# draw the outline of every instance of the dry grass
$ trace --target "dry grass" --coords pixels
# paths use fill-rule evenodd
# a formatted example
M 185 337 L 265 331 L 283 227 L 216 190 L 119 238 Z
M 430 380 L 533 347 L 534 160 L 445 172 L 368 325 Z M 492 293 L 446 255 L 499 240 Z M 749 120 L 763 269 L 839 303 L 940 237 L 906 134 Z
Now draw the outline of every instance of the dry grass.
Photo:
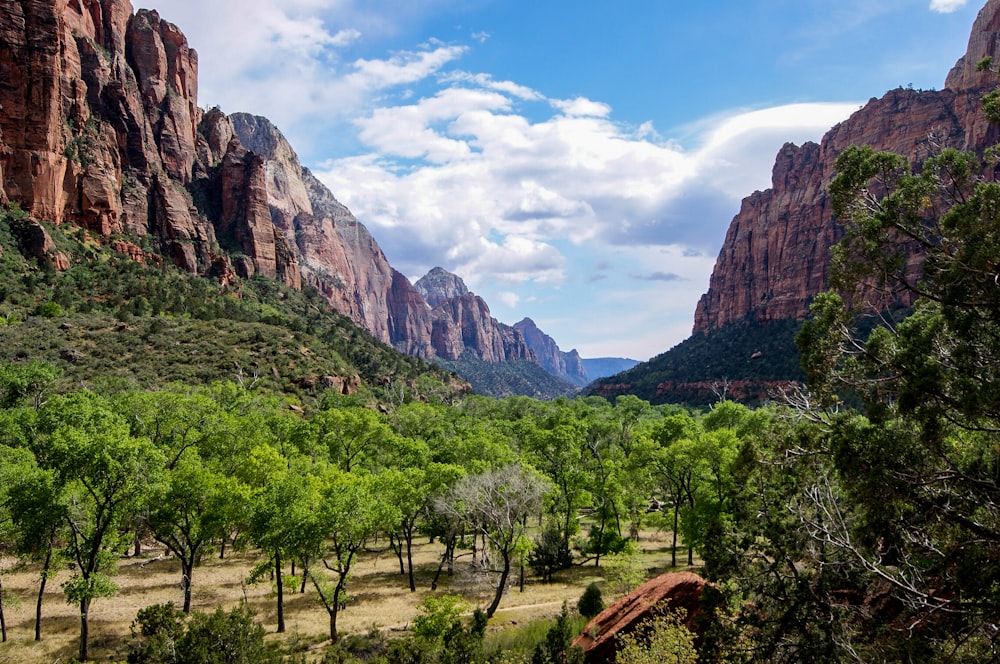
M 328 637 L 328 617 L 310 586 L 303 595 L 286 587 L 285 600 L 286 634 L 277 635 L 274 586 L 268 582 L 248 586 L 244 580 L 257 559 L 254 553 L 237 552 L 220 561 L 216 556 L 205 560 L 194 572 L 193 610 L 211 611 L 218 607 L 230 608 L 245 599 L 257 612 L 257 618 L 274 640 L 291 652 L 319 647 Z M 418 590 L 412 594 L 393 552 L 382 549 L 366 551 L 358 560 L 347 589 L 353 601 L 337 617 L 340 632 L 363 633 L 376 629 L 386 633 L 401 632 L 409 626 L 429 588 L 441 550 L 440 545 L 417 541 L 414 556 Z M 34 566 L 11 571 L 11 560 L 0 561 L 4 589 L 8 598 L 5 605 L 9 642 L 0 645 L 0 664 L 67 662 L 78 653 L 79 611 L 67 604 L 59 585 L 69 577 L 68 571 L 49 581 L 44 600 L 41 642 L 33 641 L 38 571 Z M 120 590 L 114 598 L 95 600 L 90 615 L 91 656 L 94 661 L 123 661 L 131 623 L 140 607 L 171 601 L 181 606 L 180 565 L 158 548 L 147 548 L 139 558 L 122 558 L 116 580 Z M 558 615 L 564 600 L 573 607 L 585 587 L 592 581 L 603 582 L 602 569 L 589 565 L 559 572 L 554 583 L 541 584 L 529 576 L 522 594 L 516 584 L 509 589 L 490 627 L 492 631 Z M 443 576 L 437 591 L 462 595 L 471 606 L 485 606 L 493 595 L 487 579 L 471 573 L 466 558 L 458 561 L 454 577 Z M 665 571 L 670 563 L 669 535 L 649 532 L 640 544 L 642 565 L 652 573 Z

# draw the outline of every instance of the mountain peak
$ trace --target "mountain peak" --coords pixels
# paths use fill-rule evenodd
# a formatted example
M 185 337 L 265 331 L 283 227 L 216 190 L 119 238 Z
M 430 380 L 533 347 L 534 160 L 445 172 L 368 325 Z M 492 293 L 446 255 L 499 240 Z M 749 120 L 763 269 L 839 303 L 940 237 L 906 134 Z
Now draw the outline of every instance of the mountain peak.
M 440 303 L 469 294 L 469 290 L 462 279 L 456 275 L 447 271 L 440 267 L 435 267 L 413 285 L 432 308 L 437 307 Z

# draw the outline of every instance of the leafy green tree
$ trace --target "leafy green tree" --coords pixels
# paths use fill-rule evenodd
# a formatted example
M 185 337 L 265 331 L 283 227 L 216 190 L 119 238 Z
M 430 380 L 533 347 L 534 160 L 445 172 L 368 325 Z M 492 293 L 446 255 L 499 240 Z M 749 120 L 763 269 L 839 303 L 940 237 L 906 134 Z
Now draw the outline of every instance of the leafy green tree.
M 67 529 L 65 555 L 73 564 L 73 576 L 62 585 L 68 601 L 77 604 L 80 610 L 80 660 L 87 660 L 89 640 L 89 609 L 93 599 L 112 596 L 116 589 L 109 576 L 116 570 L 117 555 L 124 541 L 123 524 L 140 509 L 150 484 L 155 482 L 163 463 L 162 453 L 147 439 L 133 437 L 126 422 L 112 410 L 107 402 L 92 393 L 84 391 L 49 400 L 40 414 L 47 435 L 39 437 L 40 448 L 35 454 L 53 469 L 66 496 L 67 510 L 65 516 Z
M 312 421 L 320 446 L 326 449 L 330 460 L 343 470 L 349 472 L 373 457 L 392 435 L 392 430 L 380 414 L 368 408 L 358 407 L 328 409 L 317 414 Z
M 266 555 L 267 559 L 252 572 L 252 580 L 259 580 L 269 571 L 273 573 L 276 589 L 277 632 L 282 634 L 286 629 L 284 613 L 284 565 L 289 559 L 304 558 L 315 552 L 320 535 L 315 516 L 319 500 L 320 482 L 303 461 L 286 459 L 274 447 L 265 446 L 254 449 L 256 482 L 251 485 L 255 487 L 249 524 L 250 536 Z
M 314 504 L 315 532 L 320 535 L 320 558 L 326 571 L 333 573 L 332 579 L 314 567 L 309 572 L 320 601 L 328 614 L 331 641 L 338 641 L 337 620 L 340 609 L 347 599 L 347 582 L 357 554 L 363 545 L 379 531 L 399 521 L 399 514 L 385 497 L 377 477 L 352 473 L 332 469 L 321 478 L 318 504 Z
M 678 535 L 680 531 L 680 515 L 683 508 L 693 506 L 696 480 L 698 472 L 697 460 L 694 451 L 694 442 L 700 434 L 700 426 L 687 414 L 678 414 L 666 418 L 654 433 L 654 439 L 659 446 L 649 451 L 649 464 L 654 470 L 654 474 L 658 479 L 672 512 L 672 568 L 677 566 Z M 688 563 L 692 564 L 692 554 L 689 546 Z
M 6 507 L 8 517 L 9 537 L 14 552 L 23 558 L 40 563 L 39 583 L 35 609 L 35 641 L 41 640 L 42 605 L 48 580 L 55 575 L 56 562 L 59 556 L 56 550 L 58 536 L 65 523 L 66 505 L 53 470 L 39 467 L 32 453 L 26 448 L 6 448 L 0 444 L 0 457 L 6 457 L 5 449 L 14 456 L 0 460 L 0 486 L 5 487 L 6 491 L 0 490 L 0 513 Z M 0 525 L 6 522 L 0 516 Z
M 62 370 L 47 363 L 38 361 L 32 361 L 25 364 L 0 364 L 0 406 L 10 408 L 26 402 L 35 409 L 41 407 L 51 392 L 55 383 L 62 375 Z
M 152 488 L 146 520 L 154 537 L 176 556 L 181 565 L 181 586 L 183 590 L 183 613 L 190 613 L 194 568 L 199 564 L 205 549 L 215 538 L 224 536 L 223 526 L 229 503 L 233 497 L 228 491 L 230 484 L 206 466 L 194 449 L 178 459 L 174 467 L 167 471 L 162 481 Z
M 581 453 L 583 436 L 578 427 L 567 421 L 558 422 L 552 428 L 540 429 L 532 419 L 518 421 L 518 435 L 522 439 L 533 465 L 542 471 L 552 481 L 553 489 L 546 501 L 548 513 L 552 515 L 558 525 L 558 533 L 563 543 L 553 550 L 554 542 L 546 541 L 545 552 L 569 551 L 571 539 L 578 529 L 577 513 L 580 508 L 586 505 L 589 499 L 588 478 Z M 547 559 L 551 563 L 569 562 L 564 555 Z

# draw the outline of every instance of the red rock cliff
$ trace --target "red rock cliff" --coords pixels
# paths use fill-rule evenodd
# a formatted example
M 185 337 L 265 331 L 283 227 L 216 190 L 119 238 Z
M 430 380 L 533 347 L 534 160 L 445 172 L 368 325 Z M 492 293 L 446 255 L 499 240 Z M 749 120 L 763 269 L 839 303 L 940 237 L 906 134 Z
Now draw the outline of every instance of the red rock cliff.
M 268 222 L 263 167 L 233 140 L 228 118 L 218 112 L 204 113 L 197 105 L 197 56 L 177 27 L 161 19 L 155 11 L 141 10 L 135 14 L 128 0 L 13 0 L 0 4 L 0 200 L 17 202 L 37 220 L 80 225 L 105 238 L 114 233 L 151 234 L 159 241 L 159 250 L 183 269 L 206 275 L 220 261 L 213 251 L 221 239 L 231 238 L 248 254 L 244 272 L 268 274 L 295 286 L 299 281 L 296 259 Z M 207 208 L 226 208 L 225 220 L 211 214 Z M 194 191 L 202 195 L 202 208 L 195 204 Z
M 819 144 L 785 145 L 777 156 L 770 189 L 747 196 L 730 226 L 712 274 L 708 292 L 701 298 L 695 314 L 694 333 L 706 332 L 749 317 L 762 321 L 806 317 L 811 297 L 827 287 L 827 271 L 832 247 L 843 234 L 832 216 L 827 191 L 836 157 L 849 145 L 869 145 L 876 149 L 897 152 L 919 162 L 942 146 L 980 151 L 1000 140 L 1000 134 L 985 121 L 980 110 L 980 97 L 997 83 L 995 75 L 976 71 L 976 65 L 983 57 L 1000 55 L 1000 0 L 990 0 L 982 9 L 973 28 L 967 52 L 948 76 L 943 91 L 893 90 L 880 99 L 873 99 L 846 121 L 832 128 Z
M 268 202 L 272 222 L 287 241 L 295 246 L 303 282 L 318 288 L 333 306 L 384 342 L 405 353 L 428 359 L 456 360 L 465 352 L 489 363 L 533 358 L 519 332 L 492 319 L 487 303 L 467 290 L 461 279 L 438 268 L 414 285 L 390 265 L 384 254 L 363 224 L 307 169 L 302 167 L 294 151 L 280 131 L 266 118 L 239 113 L 232 116 L 233 127 L 243 144 L 264 158 Z
M 335 308 L 397 350 L 420 357 L 456 359 L 466 351 L 487 362 L 532 358 L 519 333 L 491 318 L 485 302 L 471 294 L 434 310 L 406 278 L 393 269 L 366 228 L 300 163 L 292 148 L 268 120 L 241 114 L 229 118 L 218 109 L 204 111 L 197 106 L 198 57 L 178 28 L 147 9 L 134 13 L 129 0 L 4 0 L 0 12 L 0 203 L 16 201 L 37 220 L 78 225 L 109 241 L 112 234 L 153 235 L 158 253 L 189 272 L 205 275 L 267 276 L 299 289 L 304 283 L 320 290 Z M 42 226 L 25 228 L 39 257 L 65 269 L 66 257 L 56 252 Z M 221 246 L 233 252 L 234 259 L 218 251 Z

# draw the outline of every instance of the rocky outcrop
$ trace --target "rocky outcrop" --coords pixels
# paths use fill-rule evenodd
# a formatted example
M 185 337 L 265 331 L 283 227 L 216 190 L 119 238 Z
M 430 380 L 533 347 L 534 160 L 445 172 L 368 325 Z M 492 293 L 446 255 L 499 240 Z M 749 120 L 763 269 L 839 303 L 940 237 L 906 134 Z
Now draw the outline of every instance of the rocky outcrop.
M 490 363 L 522 360 L 537 361 L 519 331 L 492 318 L 488 305 L 483 299 L 471 292 L 442 302 L 432 310 L 433 324 L 432 343 L 443 359 L 458 359 L 462 352 L 468 352 L 477 359 Z
M 589 380 L 581 358 L 575 349 L 568 352 L 562 351 L 554 340 L 539 329 L 532 319 L 526 318 L 514 324 L 514 328 L 521 332 L 528 346 L 534 353 L 540 366 L 550 373 L 574 385 L 581 387 L 587 384 Z
M 866 145 L 903 154 L 916 163 L 944 147 L 981 151 L 1000 140 L 1000 133 L 986 122 L 980 110 L 980 97 L 997 83 L 994 75 L 976 71 L 976 63 L 988 56 L 996 58 L 1000 50 L 1000 0 L 990 0 L 982 9 L 972 31 L 968 51 L 948 76 L 943 91 L 893 90 L 880 99 L 873 99 L 847 120 L 831 129 L 819 144 L 785 145 L 777 156 L 770 189 L 748 196 L 730 225 L 711 278 L 708 292 L 700 299 L 695 316 L 694 333 L 702 333 L 751 317 L 761 321 L 805 318 L 811 298 L 826 287 L 832 246 L 842 237 L 842 230 L 833 218 L 827 191 L 836 158 L 849 145 Z
M 584 659 L 587 664 L 610 664 L 615 661 L 618 638 L 630 633 L 657 611 L 683 609 L 685 613 L 685 625 L 696 634 L 702 634 L 701 624 L 704 618 L 701 609 L 701 598 L 707 584 L 701 577 L 689 572 L 677 572 L 662 575 L 645 583 L 621 599 L 615 602 L 591 620 L 584 629 L 583 633 L 574 640 L 573 645 L 584 650 Z
M 272 228 L 268 214 L 262 161 L 236 142 L 228 119 L 218 109 L 204 113 L 197 105 L 197 55 L 178 28 L 148 9 L 134 13 L 128 0 L 25 0 L 0 6 L 0 178 L 3 201 L 17 201 L 32 217 L 43 221 L 76 224 L 107 240 L 113 234 L 152 235 L 156 249 L 180 268 L 206 276 L 219 269 L 218 244 L 230 244 L 246 258 L 239 261 L 241 273 L 273 276 L 296 288 L 300 284 L 296 256 Z
M 430 307 L 436 307 L 444 301 L 465 296 L 470 292 L 462 279 L 440 267 L 435 267 L 415 282 L 414 286 L 427 302 Z

